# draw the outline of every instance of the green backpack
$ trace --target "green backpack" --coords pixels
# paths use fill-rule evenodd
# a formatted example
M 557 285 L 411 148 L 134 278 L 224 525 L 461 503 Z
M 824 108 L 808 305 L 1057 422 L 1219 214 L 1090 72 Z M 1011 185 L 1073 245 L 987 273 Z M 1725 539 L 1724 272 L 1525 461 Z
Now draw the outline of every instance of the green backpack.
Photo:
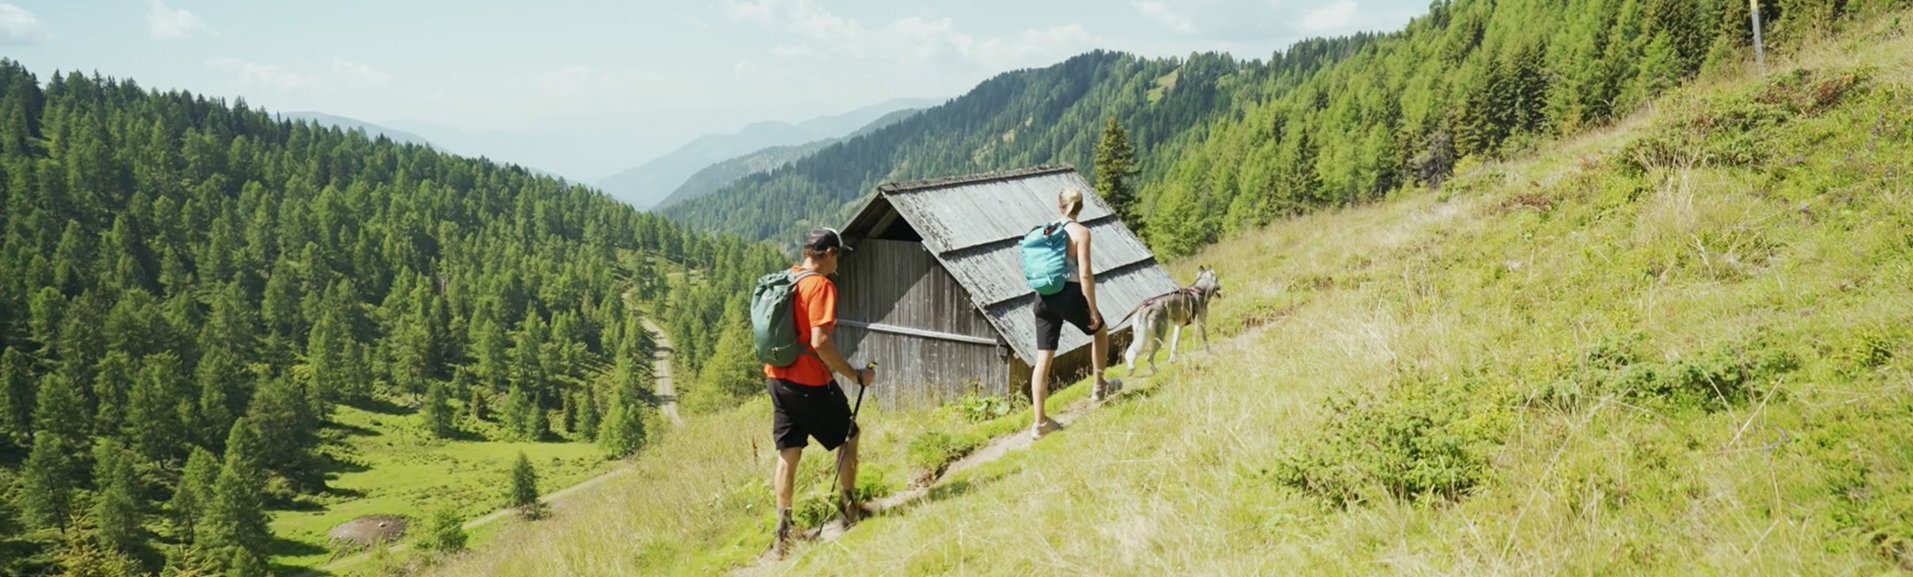
M 753 292 L 750 312 L 756 356 L 763 363 L 777 367 L 786 367 L 794 364 L 801 355 L 815 355 L 800 341 L 794 318 L 794 300 L 798 283 L 804 279 L 819 274 L 809 270 L 795 271 L 786 270 L 759 277 Z

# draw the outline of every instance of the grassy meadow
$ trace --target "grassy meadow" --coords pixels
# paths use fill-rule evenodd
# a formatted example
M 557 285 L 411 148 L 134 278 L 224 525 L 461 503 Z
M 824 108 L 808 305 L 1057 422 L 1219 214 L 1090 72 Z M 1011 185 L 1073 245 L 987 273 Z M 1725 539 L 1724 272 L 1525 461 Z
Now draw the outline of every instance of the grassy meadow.
M 1913 573 L 1913 185 L 1913 40 L 1893 16 L 1770 62 L 1764 75 L 1745 69 L 1698 80 L 1621 123 L 1499 162 L 1468 161 L 1440 191 L 1411 190 L 1374 205 L 1319 212 L 1231 238 L 1171 267 L 1180 280 L 1205 263 L 1220 269 L 1226 290 L 1214 314 L 1214 350 L 1187 355 L 1058 435 L 959 476 L 921 503 L 867 521 L 838 542 L 801 548 L 778 572 L 805 575 L 1515 574 L 1870 575 Z M 731 413 L 693 418 L 644 451 L 629 474 L 560 509 L 555 520 L 509 528 L 476 552 L 439 561 L 427 574 L 540 576 L 703 575 L 752 566 L 771 535 L 767 404 L 760 400 Z M 1028 415 L 973 402 L 930 412 L 868 415 L 866 486 L 873 495 L 901 490 L 918 471 L 1023 426 Z M 815 496 L 828 477 L 825 454 L 812 449 L 799 482 Z M 1083 397 L 1078 385 L 1052 399 L 1059 408 Z

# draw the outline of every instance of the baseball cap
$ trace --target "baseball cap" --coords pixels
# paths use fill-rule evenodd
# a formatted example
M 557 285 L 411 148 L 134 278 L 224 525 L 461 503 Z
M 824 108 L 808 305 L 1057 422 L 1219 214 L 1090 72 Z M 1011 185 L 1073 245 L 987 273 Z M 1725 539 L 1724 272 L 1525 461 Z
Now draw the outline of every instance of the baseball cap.
M 810 232 L 804 245 L 807 251 L 820 253 L 832 249 L 838 249 L 842 252 L 850 252 L 854 250 L 844 243 L 840 233 L 836 229 L 826 228 L 820 228 Z

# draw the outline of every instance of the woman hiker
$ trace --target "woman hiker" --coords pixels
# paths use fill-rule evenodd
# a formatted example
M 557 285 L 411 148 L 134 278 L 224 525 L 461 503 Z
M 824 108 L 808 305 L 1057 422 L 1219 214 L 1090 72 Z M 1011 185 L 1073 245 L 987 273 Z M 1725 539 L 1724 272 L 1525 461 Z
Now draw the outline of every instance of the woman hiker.
M 1050 371 L 1064 321 L 1074 325 L 1085 334 L 1093 335 L 1092 364 L 1095 380 L 1092 398 L 1099 403 L 1118 390 L 1121 384 L 1106 380 L 1104 375 L 1109 345 L 1108 330 L 1097 308 L 1096 289 L 1091 257 L 1091 231 L 1076 220 L 1084 204 L 1083 191 L 1071 188 L 1062 191 L 1058 196 L 1059 223 L 1064 226 L 1068 236 L 1066 278 L 1072 279 L 1058 292 L 1049 295 L 1035 294 L 1034 311 L 1038 353 L 1032 372 L 1032 395 L 1034 418 L 1031 438 L 1038 439 L 1061 428 L 1060 424 L 1047 417 L 1045 404 Z

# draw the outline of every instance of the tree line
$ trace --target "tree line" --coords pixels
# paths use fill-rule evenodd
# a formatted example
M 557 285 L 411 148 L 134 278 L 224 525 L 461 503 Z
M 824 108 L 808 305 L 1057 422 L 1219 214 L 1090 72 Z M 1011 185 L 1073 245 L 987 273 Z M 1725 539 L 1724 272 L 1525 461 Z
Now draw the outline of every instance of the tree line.
M 1184 59 L 1144 59 L 1116 52 L 1094 51 L 1046 68 L 1009 72 L 987 80 L 965 95 L 890 127 L 834 145 L 783 168 L 745 178 L 707 197 L 666 208 L 664 214 L 695 227 L 791 244 L 807 226 L 840 222 L 881 182 L 1068 163 L 1099 179 L 1090 164 L 1108 119 L 1125 128 L 1136 158 L 1130 222 L 1160 254 L 1184 255 L 1225 235 L 1305 210 L 1370 201 L 1407 186 L 1437 186 L 1463 164 L 1527 149 L 1542 140 L 1606 125 L 1699 73 L 1743 65 L 1751 56 L 1749 3 L 1676 0 L 1438 0 L 1400 32 L 1304 40 L 1263 60 L 1237 60 L 1226 55 L 1196 54 Z M 1820 35 L 1858 15 L 1896 5 L 1895 0 L 1758 0 L 1772 50 Z
M 1203 125 L 1225 109 L 1243 85 L 1255 85 L 1263 67 L 1223 54 L 1199 54 L 1184 58 L 1146 59 L 1118 52 L 1094 51 L 1045 68 L 1009 72 L 984 81 L 967 94 L 883 128 L 840 142 L 778 169 L 750 175 L 709 195 L 664 207 L 661 212 L 696 229 L 718 231 L 794 246 L 805 230 L 815 226 L 839 226 L 848 218 L 849 204 L 867 196 L 878 183 L 1026 167 L 1040 164 L 1069 163 L 1089 173 L 1098 136 L 1112 115 L 1129 131 L 1132 143 L 1143 157 L 1190 127 Z
M 712 326 L 721 310 L 695 320 L 675 308 L 688 291 L 735 293 L 779 255 L 769 247 L 702 234 L 615 202 L 600 193 L 508 166 L 275 117 L 242 102 L 144 89 L 132 81 L 69 73 L 41 81 L 18 62 L 0 60 L 0 496 L 0 574 L 136 574 L 198 570 L 252 577 L 268 572 L 266 510 L 326 489 L 326 474 L 337 466 L 320 452 L 320 434 L 339 405 L 393 403 L 418 410 L 437 436 L 484 433 L 531 441 L 561 435 L 600 441 L 613 456 L 629 455 L 643 440 L 651 396 L 651 340 L 641 310 L 660 306 L 676 326 Z M 718 336 L 685 329 L 679 347 L 696 352 L 714 348 Z
M 1750 3 L 1676 0 L 1441 0 L 1403 30 L 1361 44 L 1342 63 L 1299 74 L 1271 74 L 1256 98 L 1245 98 L 1208 129 L 1178 137 L 1168 163 L 1149 164 L 1143 178 L 1143 209 L 1150 229 L 1145 239 L 1160 252 L 1183 255 L 1228 233 L 1256 227 L 1272 219 L 1324 206 L 1342 206 L 1373 200 L 1406 186 L 1436 186 L 1466 163 L 1530 149 L 1538 142 L 1610 124 L 1666 91 L 1702 73 L 1739 67 L 1751 59 Z M 1892 0 L 1759 0 L 1770 51 L 1824 34 L 1860 14 L 1896 5 Z

